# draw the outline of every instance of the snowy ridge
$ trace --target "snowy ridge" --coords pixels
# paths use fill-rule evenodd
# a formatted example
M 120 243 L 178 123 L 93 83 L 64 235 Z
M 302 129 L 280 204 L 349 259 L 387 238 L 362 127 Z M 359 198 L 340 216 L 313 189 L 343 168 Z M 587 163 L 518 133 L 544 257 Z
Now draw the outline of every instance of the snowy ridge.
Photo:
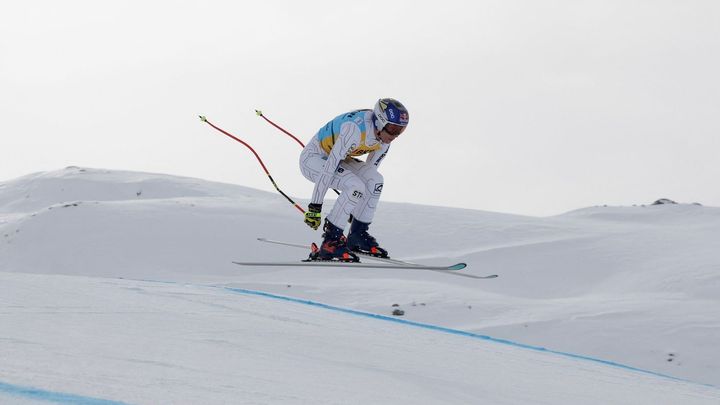
M 36 174 L 0 184 L 0 359 L 0 403 L 31 403 L 34 397 L 12 394 L 20 388 L 128 403 L 528 403 L 568 404 L 581 403 L 717 403 L 720 399 L 718 362 L 720 259 L 715 252 L 720 232 L 720 209 L 695 205 L 586 208 L 555 217 L 541 218 L 383 202 L 372 230 L 396 258 L 432 264 L 455 260 L 469 263 L 468 274 L 499 273 L 499 279 L 483 281 L 398 270 L 296 269 L 239 268 L 230 261 L 299 260 L 303 251 L 256 242 L 258 236 L 297 241 L 317 241 L 319 235 L 302 224 L 301 216 L 281 196 L 236 186 L 170 176 L 72 167 L 54 172 Z M 406 311 L 403 318 L 390 317 L 394 304 Z

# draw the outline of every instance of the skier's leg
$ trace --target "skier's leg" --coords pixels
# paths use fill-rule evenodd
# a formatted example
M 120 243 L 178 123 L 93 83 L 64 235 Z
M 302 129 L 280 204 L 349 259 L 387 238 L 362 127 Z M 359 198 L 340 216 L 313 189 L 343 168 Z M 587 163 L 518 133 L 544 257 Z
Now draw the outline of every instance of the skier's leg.
M 361 161 L 351 161 L 346 164 L 353 172 L 364 184 L 365 188 L 365 192 L 352 213 L 354 218 L 366 223 L 372 222 L 382 191 L 384 184 L 384 179 L 381 173 L 377 171 L 376 167 Z
M 362 201 L 366 192 L 364 182 L 357 176 L 342 162 L 335 177 L 338 180 L 335 188 L 340 189 L 340 194 L 335 203 L 327 218 L 331 222 L 343 230 L 351 215 L 360 201 Z
M 332 209 L 326 218 L 333 224 L 341 229 L 345 227 L 351 214 L 366 193 L 364 181 L 354 174 L 353 170 L 348 166 L 346 162 L 341 162 L 330 184 L 332 188 L 340 190 L 341 192 Z M 302 153 L 300 161 L 301 173 L 309 180 L 313 182 L 317 181 L 324 166 L 326 161 L 321 154 Z
M 368 233 L 369 226 L 373 219 L 378 202 L 383 188 L 384 182 L 383 176 L 378 172 L 375 166 L 366 164 L 360 161 L 355 161 L 348 164 L 353 170 L 356 176 L 362 180 L 365 186 L 366 193 L 358 204 L 353 212 L 353 220 L 347 240 L 347 247 L 351 250 L 384 257 L 388 256 L 387 251 L 380 247 L 376 239 Z

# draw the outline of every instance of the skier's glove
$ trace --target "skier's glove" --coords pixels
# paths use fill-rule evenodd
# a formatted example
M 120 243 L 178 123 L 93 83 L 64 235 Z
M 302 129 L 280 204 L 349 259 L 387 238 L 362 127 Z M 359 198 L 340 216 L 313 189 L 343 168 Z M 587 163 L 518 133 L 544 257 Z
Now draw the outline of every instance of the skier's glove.
M 322 204 L 318 204 L 310 203 L 308 207 L 308 211 L 305 213 L 305 217 L 304 221 L 307 225 L 316 230 L 318 229 L 321 223 L 321 216 Z

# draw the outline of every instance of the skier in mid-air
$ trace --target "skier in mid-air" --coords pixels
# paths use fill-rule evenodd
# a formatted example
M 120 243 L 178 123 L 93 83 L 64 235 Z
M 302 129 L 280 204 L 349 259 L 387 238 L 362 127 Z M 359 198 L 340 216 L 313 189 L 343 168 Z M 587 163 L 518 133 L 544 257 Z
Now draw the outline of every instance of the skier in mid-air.
M 338 116 L 323 126 L 304 148 L 300 156 L 300 166 L 303 176 L 315 184 L 313 194 L 305 216 L 305 223 L 317 230 L 321 223 L 322 204 L 329 188 L 340 190 L 340 195 L 325 220 L 322 245 L 312 258 L 318 260 L 330 260 L 353 261 L 358 259 L 351 252 L 360 252 L 382 257 L 388 257 L 387 250 L 381 248 L 375 238 L 368 233 L 382 191 L 384 179 L 377 169 L 389 150 L 390 144 L 408 127 L 409 113 L 402 103 L 391 97 L 378 100 L 373 110 L 363 109 L 349 112 Z M 344 227 L 353 216 L 348 237 L 344 237 Z M 355 158 L 369 153 L 365 161 Z

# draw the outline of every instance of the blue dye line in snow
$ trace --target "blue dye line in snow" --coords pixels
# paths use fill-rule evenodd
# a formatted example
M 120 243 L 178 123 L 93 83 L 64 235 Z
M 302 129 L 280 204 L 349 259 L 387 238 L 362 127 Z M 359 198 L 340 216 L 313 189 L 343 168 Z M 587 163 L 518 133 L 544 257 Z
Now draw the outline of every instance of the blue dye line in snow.
M 127 405 L 121 402 L 81 396 L 72 394 L 48 391 L 32 387 L 21 386 L 5 383 L 0 381 L 0 394 L 8 394 L 12 396 L 20 397 L 26 399 L 63 404 L 84 405 Z
M 607 360 L 581 355 L 553 350 L 542 347 L 525 344 L 512 341 L 455 329 L 401 319 L 399 318 L 365 312 L 346 308 L 338 307 L 314 301 L 289 297 L 260 291 L 229 287 L 223 287 L 227 290 L 237 293 L 260 296 L 280 300 L 318 307 L 334 311 L 411 326 L 431 330 L 488 341 L 529 350 L 554 354 L 574 359 L 592 362 L 618 368 L 651 375 L 669 379 L 676 381 L 686 382 L 716 388 L 714 385 L 700 383 L 675 377 L 660 373 L 638 368 Z

